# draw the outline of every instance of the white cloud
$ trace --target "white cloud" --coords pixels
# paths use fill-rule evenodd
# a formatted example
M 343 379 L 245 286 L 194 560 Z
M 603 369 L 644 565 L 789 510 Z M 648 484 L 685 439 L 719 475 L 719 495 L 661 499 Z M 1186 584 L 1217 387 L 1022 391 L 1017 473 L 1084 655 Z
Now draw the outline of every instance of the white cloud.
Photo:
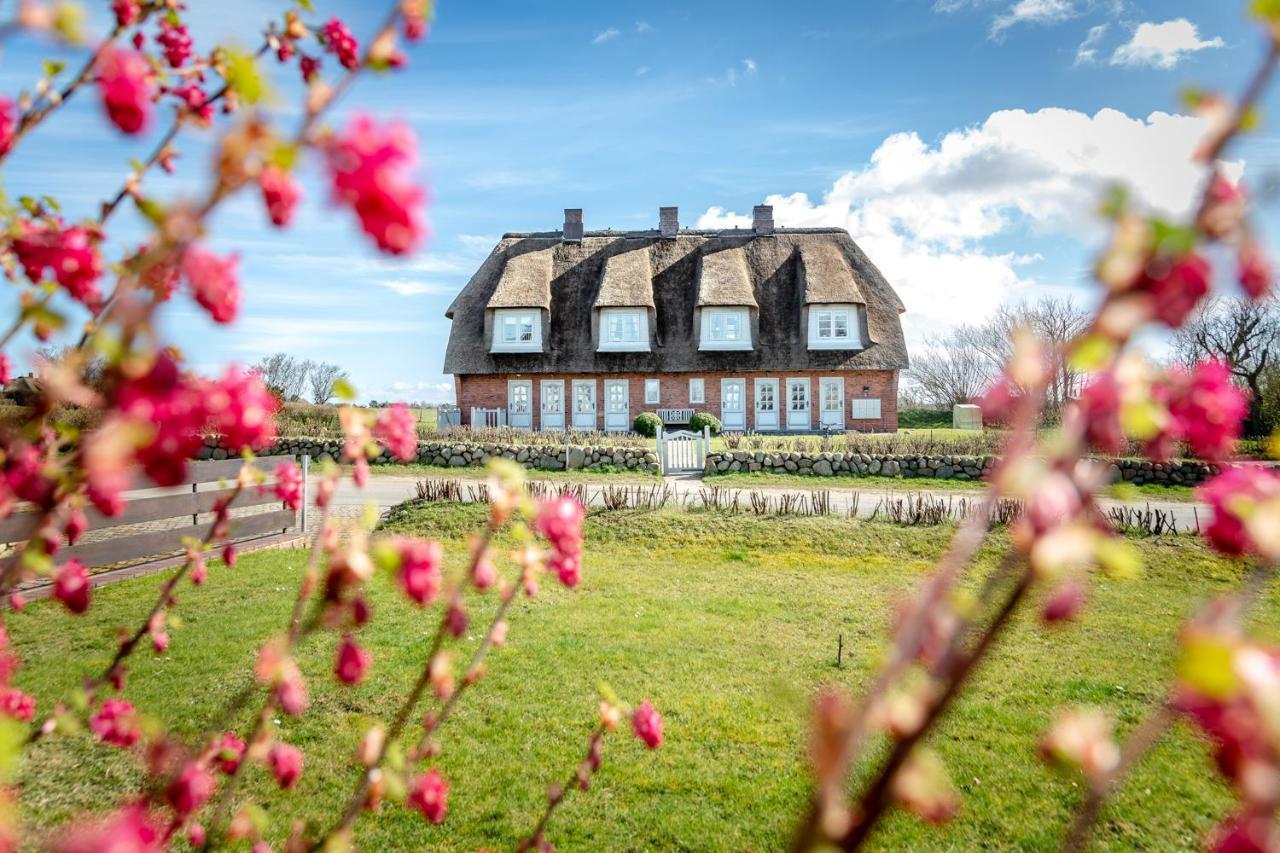
M 635 72 L 636 76 L 644 76 L 648 74 L 651 70 L 650 66 L 639 66 Z
M 776 223 L 787 226 L 837 226 L 846 228 L 899 291 L 909 311 L 904 319 L 912 339 L 984 316 L 998 305 L 1043 284 L 1028 267 L 1038 259 L 997 248 L 994 241 L 1032 232 L 1035 237 L 1090 241 L 1099 235 L 1095 207 L 1106 185 L 1123 179 L 1143 204 L 1174 216 L 1189 212 L 1205 173 L 1190 158 L 1206 127 L 1199 118 L 1155 113 L 1143 121 L 1109 109 L 1091 115 L 1064 109 L 1047 109 L 1033 113 L 1017 110 L 996 112 L 979 126 L 952 131 L 931 146 L 914 133 L 897 133 L 881 143 L 865 167 L 842 175 L 819 202 L 802 193 L 770 196 Z M 698 228 L 749 226 L 750 217 L 712 207 L 698 219 Z M 1227 164 L 1228 177 L 1239 176 L 1241 163 Z
M 387 279 L 374 281 L 373 284 L 388 289 L 401 296 L 434 295 L 452 295 L 459 291 L 461 285 L 445 285 L 407 279 Z
M 758 67 L 756 61 L 750 58 L 745 58 L 742 62 L 744 69 L 744 73 L 748 75 L 754 75 L 756 72 Z
M 611 27 L 596 34 L 591 41 L 591 45 L 599 45 L 604 43 L 621 35 L 621 30 Z
M 642 20 L 635 23 L 635 32 L 642 35 L 651 33 L 654 31 L 654 27 L 646 21 Z
M 1061 22 L 1080 14 L 1071 0 L 1019 0 L 1004 14 L 996 17 L 992 22 L 991 36 L 997 39 L 1006 29 L 1022 23 L 1035 24 L 1048 24 Z
M 1117 48 L 1111 58 L 1111 65 L 1144 65 L 1164 69 L 1172 69 L 1188 54 L 1202 50 L 1223 47 L 1225 42 L 1219 37 L 1201 41 L 1196 25 L 1184 18 L 1159 23 L 1143 22 L 1136 29 L 1131 40 Z
M 713 86 L 726 87 L 736 86 L 740 79 L 754 77 L 758 70 L 758 66 L 755 60 L 750 58 L 744 58 L 740 63 L 742 70 L 740 74 L 737 66 L 731 66 L 721 75 L 713 77 L 705 78 L 705 82 Z
M 1079 65 L 1096 63 L 1098 48 L 1109 28 L 1109 24 L 1104 23 L 1090 28 L 1086 37 L 1077 48 L 1075 64 Z

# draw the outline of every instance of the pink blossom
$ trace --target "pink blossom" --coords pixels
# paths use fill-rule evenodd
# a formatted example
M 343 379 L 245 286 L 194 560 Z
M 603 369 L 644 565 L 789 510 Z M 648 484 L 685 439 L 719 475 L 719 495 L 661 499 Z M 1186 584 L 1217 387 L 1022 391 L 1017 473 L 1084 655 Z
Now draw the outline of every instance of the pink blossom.
M 102 820 L 91 823 L 76 823 L 54 844 L 54 849 L 61 853 L 159 853 L 167 848 L 164 838 L 164 822 L 143 805 L 136 804 L 127 806 Z
M 214 759 L 222 772 L 229 775 L 235 772 L 244 756 L 246 745 L 235 732 L 227 731 L 214 744 Z
M 302 752 L 297 748 L 287 743 L 279 742 L 272 745 L 268 755 L 268 762 L 272 773 L 280 787 L 284 789 L 292 788 L 303 772 L 304 757 Z
M 279 407 L 278 402 L 265 386 L 257 372 L 245 372 L 236 366 L 232 365 L 227 367 L 223 375 L 207 389 L 206 405 L 213 425 L 222 436 L 227 446 L 235 451 L 246 448 L 255 450 L 266 446 L 275 440 L 276 430 L 274 417 Z
M 13 495 L 20 499 L 46 507 L 52 506 L 56 484 L 51 478 L 46 467 L 48 461 L 38 448 L 24 442 L 16 442 L 8 448 L 8 455 L 4 462 L 4 481 Z
M 0 689 L 0 714 L 22 721 L 28 722 L 33 718 L 36 707 L 36 701 L 34 697 L 16 688 L 4 687 Z
M 151 68 L 139 53 L 115 48 L 108 48 L 99 59 L 97 64 L 99 90 L 109 118 L 124 133 L 137 134 L 145 130 L 149 122 L 152 98 L 151 83 Z
M 77 508 L 70 511 L 64 524 L 63 531 L 68 545 L 74 545 L 87 529 L 89 524 L 85 513 L 81 510 Z
M 583 539 L 582 528 L 586 510 L 577 498 L 566 494 L 556 498 L 546 499 L 540 503 L 536 524 L 538 530 L 552 545 L 552 553 L 548 561 L 548 568 L 556 573 L 561 583 L 570 588 L 574 587 L 580 582 Z
M 663 724 L 662 717 L 649 701 L 645 700 L 634 711 L 632 717 L 632 726 L 634 734 L 650 749 L 657 749 L 663 743 Z
M 302 78 L 305 83 L 309 83 L 319 74 L 322 64 L 321 59 L 306 54 L 302 54 L 299 59 L 299 66 Z
M 93 733 L 104 743 L 126 748 L 136 743 L 141 734 L 134 706 L 126 700 L 113 698 L 104 701 L 98 712 L 91 718 L 90 727 Z
M 96 312 L 103 300 L 97 285 L 103 271 L 102 261 L 98 248 L 100 235 L 96 230 L 83 226 L 64 227 L 56 223 L 35 224 L 29 221 L 20 221 L 18 235 L 12 239 L 11 246 L 28 279 L 39 283 L 47 271 L 75 299 Z
M 1207 260 L 1193 251 L 1175 259 L 1158 259 L 1150 263 L 1138 286 L 1150 295 L 1153 314 L 1160 321 L 1173 328 L 1180 327 L 1208 292 L 1210 285 L 1210 266 Z
M 1274 276 L 1271 262 L 1265 251 L 1254 240 L 1247 240 L 1242 246 L 1238 254 L 1239 281 L 1246 294 L 1255 301 L 1260 300 L 1270 293 Z
M 90 584 L 86 568 L 78 559 L 72 558 L 56 570 L 54 579 L 53 596 L 62 603 L 67 610 L 74 614 L 82 614 L 88 609 L 90 602 Z
M 417 448 L 417 419 L 404 403 L 397 403 L 381 410 L 373 429 L 374 436 L 382 444 L 397 458 L 405 463 L 416 458 Z
M 139 19 L 141 8 L 139 0 L 112 0 L 112 10 L 115 16 L 117 27 L 122 29 L 132 25 Z
M 426 227 L 422 220 L 423 191 L 412 183 L 408 174 L 417 154 L 411 129 L 401 123 L 379 128 L 370 117 L 361 115 L 352 118 L 345 133 L 335 138 L 327 148 L 327 159 L 333 183 L 334 198 L 352 207 L 361 223 L 362 228 L 385 253 L 404 254 L 415 248 L 425 235 Z
M 548 560 L 548 569 L 555 572 L 559 581 L 568 588 L 575 588 L 581 580 L 581 552 L 567 552 L 555 551 Z
M 407 804 L 418 811 L 432 823 L 441 824 L 447 815 L 449 787 L 448 783 L 438 771 L 433 768 L 426 773 L 414 776 L 410 782 Z
M 212 120 L 214 109 L 209 100 L 207 93 L 196 83 L 188 83 L 171 90 L 173 95 L 183 102 L 190 114 L 201 122 L 206 123 Z
M 305 710 L 308 703 L 308 696 L 305 682 L 300 674 L 295 669 L 284 677 L 276 686 L 274 693 L 275 699 L 285 713 L 291 716 L 300 716 Z
M 484 591 L 492 587 L 497 580 L 497 570 L 487 553 L 481 555 L 475 562 L 471 578 L 472 583 L 477 590 Z
M 456 638 L 461 637 L 465 632 L 469 622 L 469 617 L 461 597 L 456 594 L 451 600 L 445 616 L 446 627 L 451 635 Z
M 338 647 L 335 660 L 334 673 L 338 680 L 344 684 L 353 685 L 361 683 L 366 676 L 371 663 L 371 655 L 348 634 L 343 638 Z
M 985 392 L 978 402 L 985 422 L 1000 424 L 1006 423 L 1012 416 L 1014 407 L 1021 396 L 1021 392 L 1013 381 L 1006 375 L 1002 374 Z
M 0 353 L 0 386 L 7 386 L 12 379 L 12 364 L 7 355 Z
M 183 768 L 167 790 L 167 800 L 178 815 L 184 817 L 193 814 L 201 808 L 213 794 L 216 784 L 214 777 L 205 767 L 198 763 L 191 763 Z
M 279 462 L 274 470 L 274 494 L 290 509 L 296 511 L 302 506 L 304 485 L 300 468 L 293 462 Z
M 207 581 L 208 575 L 207 564 L 202 555 L 197 555 L 193 560 L 192 568 L 190 574 L 193 585 L 197 586 L 201 586 Z
M 273 165 L 268 165 L 262 169 L 258 179 L 270 220 L 277 226 L 288 226 L 301 195 L 301 188 L 297 181 L 285 170 Z
M 181 263 L 182 272 L 192 290 L 195 299 L 209 314 L 215 322 L 225 324 L 233 322 L 237 316 L 241 302 L 241 291 L 237 276 L 238 256 L 221 258 L 199 246 L 193 244 L 184 251 Z
M 336 18 L 331 18 L 324 26 L 321 31 L 326 49 L 337 56 L 341 64 L 348 69 L 354 69 L 359 66 L 358 47 L 357 41 L 343 22 Z
M 199 432 L 207 417 L 203 384 L 182 373 L 176 359 L 167 351 L 162 351 L 155 357 L 147 373 L 126 380 L 115 390 L 114 401 L 118 410 L 152 433 L 150 441 L 138 450 L 137 457 L 147 474 L 157 485 L 170 486 L 180 484 L 186 475 L 188 461 L 194 456 L 202 442 Z
M 439 593 L 442 581 L 443 547 L 439 542 L 404 536 L 396 538 L 395 543 L 400 562 L 397 579 L 405 594 L 422 607 L 431 604 Z
M 238 558 L 238 552 L 233 543 L 228 542 L 223 547 L 221 554 L 222 562 L 229 568 L 234 568 Z
M 186 26 L 180 23 L 175 23 L 164 16 L 160 21 L 160 29 L 156 36 L 156 41 L 162 48 L 166 60 L 171 68 L 180 68 L 192 54 L 193 43 Z
M 1197 496 L 1210 505 L 1212 515 L 1204 534 L 1214 548 L 1225 554 L 1239 555 L 1256 550 L 1242 513 L 1247 513 L 1256 502 L 1280 495 L 1280 474 L 1273 470 L 1255 466 L 1243 466 L 1226 469 L 1197 489 Z
M 7 153 L 12 147 L 16 139 L 17 117 L 15 104 L 8 97 L 0 96 L 0 157 Z
M 1086 589 L 1084 583 L 1076 579 L 1072 579 L 1064 582 L 1050 592 L 1042 607 L 1041 616 L 1044 621 L 1050 624 L 1073 619 L 1079 614 L 1085 605 Z
M 1169 409 L 1179 435 L 1185 439 L 1200 458 L 1210 461 L 1221 461 L 1230 455 L 1241 432 L 1242 423 L 1248 412 L 1248 399 L 1245 393 L 1233 384 L 1231 371 L 1218 360 L 1198 363 L 1190 374 L 1178 373 L 1173 376 Z
M 1113 374 L 1107 373 L 1099 376 L 1084 387 L 1075 405 L 1085 429 L 1085 437 L 1090 446 L 1102 452 L 1114 454 L 1122 450 L 1123 436 L 1119 418 L 1120 404 L 1120 387 Z

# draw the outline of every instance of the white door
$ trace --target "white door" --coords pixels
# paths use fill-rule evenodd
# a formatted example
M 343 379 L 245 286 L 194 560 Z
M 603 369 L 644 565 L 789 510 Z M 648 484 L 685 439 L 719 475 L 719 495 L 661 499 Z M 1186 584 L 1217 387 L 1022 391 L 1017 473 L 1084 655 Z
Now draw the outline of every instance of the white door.
M 604 427 L 605 431 L 629 431 L 631 425 L 629 415 L 629 380 L 605 380 L 604 385 L 605 408 Z
M 509 380 L 508 385 L 508 425 L 514 428 L 523 429 L 532 429 L 532 380 Z
M 745 401 L 746 379 L 723 379 L 721 391 L 721 415 L 722 429 L 730 431 L 744 431 L 746 427 L 746 406 Z
M 787 430 L 810 430 L 810 402 L 809 398 L 810 388 L 809 379 L 787 379 Z
M 574 380 L 572 384 L 573 392 L 573 427 L 578 430 L 593 431 L 597 430 L 597 417 L 596 384 L 595 380 Z
M 541 414 L 540 425 L 542 430 L 563 430 L 565 426 L 564 407 L 564 380 L 543 380 L 540 384 L 540 402 Z
M 775 431 L 779 429 L 779 403 L 778 399 L 779 383 L 778 379 L 755 379 L 755 429 L 765 431 Z
M 845 429 L 844 410 L 844 378 L 820 378 L 820 398 L 821 426 L 841 430 Z

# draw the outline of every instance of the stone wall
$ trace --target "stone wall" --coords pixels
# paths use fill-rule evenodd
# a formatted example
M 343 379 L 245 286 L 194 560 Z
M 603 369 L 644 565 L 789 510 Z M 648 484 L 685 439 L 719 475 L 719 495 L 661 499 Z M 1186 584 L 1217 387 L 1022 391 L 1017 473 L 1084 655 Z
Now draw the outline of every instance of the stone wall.
M 529 468 L 545 470 L 596 469 L 608 466 L 653 473 L 660 472 L 656 452 L 646 448 L 581 447 L 577 446 L 549 445 L 486 444 L 467 442 L 425 441 L 418 444 L 417 463 L 451 467 L 481 467 L 491 458 L 499 456 L 513 460 Z M 342 442 L 333 439 L 281 438 L 274 445 L 259 452 L 260 456 L 281 455 L 308 456 L 314 460 L 338 460 Z M 198 455 L 198 459 L 226 459 L 229 454 L 213 437 L 205 441 Z M 370 462 L 374 465 L 399 464 L 384 449 L 380 456 Z
M 977 480 L 996 464 L 996 457 L 882 455 L 830 452 L 745 451 L 745 450 L 708 453 L 705 469 L 707 476 L 741 471 L 820 476 L 818 477 L 873 475 L 897 477 L 955 480 Z M 1132 459 L 1110 459 L 1112 482 L 1151 483 L 1196 485 L 1218 472 L 1218 466 L 1196 461 L 1174 461 L 1161 463 Z

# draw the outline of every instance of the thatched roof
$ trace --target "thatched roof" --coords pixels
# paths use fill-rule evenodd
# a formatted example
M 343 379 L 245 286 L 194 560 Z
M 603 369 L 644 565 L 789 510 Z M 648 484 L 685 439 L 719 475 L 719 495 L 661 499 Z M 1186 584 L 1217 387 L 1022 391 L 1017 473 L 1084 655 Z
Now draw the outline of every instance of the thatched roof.
M 909 364 L 900 322 L 901 300 L 879 271 L 843 229 L 777 229 L 773 236 L 756 237 L 750 229 L 721 231 L 681 230 L 674 239 L 661 239 L 657 230 L 632 232 L 586 232 L 581 242 L 563 243 L 559 232 L 507 233 L 446 312 L 453 321 L 443 369 L 451 374 L 748 371 L 903 369 Z M 652 352 L 595 352 L 592 309 L 622 298 L 629 304 L 648 287 L 654 311 Z M 804 315 L 812 287 L 814 296 L 839 296 L 836 300 L 866 305 L 865 349 L 854 351 L 808 350 Z M 753 350 L 700 353 L 696 312 L 710 295 L 752 307 Z M 550 307 L 542 353 L 489 353 L 490 307 Z M 514 282 L 527 279 L 529 258 L 550 262 L 545 287 L 519 288 Z M 530 293 L 519 306 L 512 304 L 515 293 Z M 840 281 L 844 264 L 850 280 Z
M 594 304 L 594 308 L 615 307 L 655 307 L 652 282 L 653 276 L 647 247 L 642 246 L 609 256 L 605 261 L 600 286 Z
M 552 252 L 549 248 L 531 251 L 513 253 L 508 256 L 497 285 L 487 303 L 487 308 L 523 308 L 536 307 L 549 309 L 551 300 Z
M 744 250 L 740 246 L 712 251 L 705 251 L 700 255 L 697 278 L 698 307 L 711 306 L 735 306 L 758 307 L 748 269 Z
M 867 304 L 847 256 L 835 242 L 817 242 L 801 245 L 800 250 L 800 269 L 804 287 L 804 304 L 828 303 L 848 303 Z

